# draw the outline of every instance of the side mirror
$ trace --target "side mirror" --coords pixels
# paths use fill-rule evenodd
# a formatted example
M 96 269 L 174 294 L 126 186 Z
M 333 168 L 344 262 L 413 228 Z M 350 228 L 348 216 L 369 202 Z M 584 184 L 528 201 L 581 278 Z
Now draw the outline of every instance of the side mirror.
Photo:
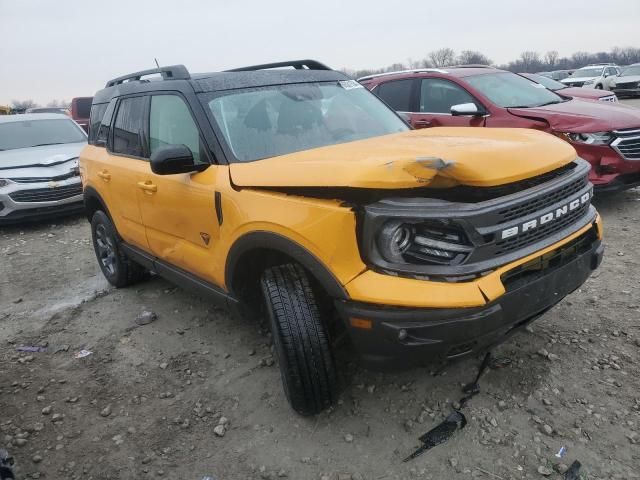
M 190 149 L 184 145 L 169 145 L 159 149 L 152 154 L 150 159 L 152 172 L 159 175 L 168 175 L 200 171 L 207 165 L 196 165 L 194 161 L 193 155 Z
M 456 116 L 476 116 L 482 114 L 475 103 L 465 103 L 463 104 L 453 105 L 450 110 L 451 111 L 451 115 Z
M 605 78 L 606 78 L 610 76 L 610 74 L 606 72 L 603 74 L 604 79 Z

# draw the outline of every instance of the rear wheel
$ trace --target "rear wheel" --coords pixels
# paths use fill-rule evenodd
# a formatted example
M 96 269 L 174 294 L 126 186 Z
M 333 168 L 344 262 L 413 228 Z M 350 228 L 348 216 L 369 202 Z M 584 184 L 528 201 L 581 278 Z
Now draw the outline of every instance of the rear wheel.
M 143 267 L 128 259 L 120 247 L 118 237 L 114 226 L 109 217 L 102 211 L 98 211 L 92 216 L 91 227 L 94 248 L 98 262 L 104 276 L 114 287 L 121 288 L 136 283 L 146 277 L 147 272 Z
M 337 375 L 326 327 L 321 317 L 308 275 L 300 265 L 288 264 L 269 268 L 262 275 L 261 282 L 264 300 L 270 323 L 281 372 L 284 390 L 290 404 L 295 411 L 302 415 L 314 415 L 334 404 L 337 396 Z

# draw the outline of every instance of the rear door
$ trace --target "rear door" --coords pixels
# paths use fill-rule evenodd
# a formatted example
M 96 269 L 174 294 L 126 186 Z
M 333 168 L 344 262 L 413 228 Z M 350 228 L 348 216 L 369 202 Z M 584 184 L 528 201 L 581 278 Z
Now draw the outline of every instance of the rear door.
M 220 270 L 213 263 L 211 251 L 216 246 L 219 235 L 219 226 L 215 206 L 215 183 L 219 168 L 215 165 L 211 165 L 202 172 L 169 175 L 157 175 L 147 168 L 141 178 L 138 191 L 146 233 L 152 253 L 164 261 L 207 280 L 215 282 L 214 272 Z M 151 154 L 166 145 L 186 145 L 191 151 L 196 163 L 211 163 L 202 135 L 189 106 L 183 97 L 176 92 L 165 92 L 151 95 L 148 122 L 149 148 Z
M 485 126 L 485 119 L 484 115 L 468 116 L 455 116 L 451 114 L 451 106 L 469 103 L 475 104 L 479 111 L 484 111 L 484 107 L 470 93 L 457 83 L 442 78 L 434 77 L 432 78 L 420 78 L 419 83 L 418 95 L 419 99 L 417 107 L 411 114 L 411 123 L 414 128 L 420 128 L 442 126 Z
M 126 242 L 146 250 L 148 246 L 137 196 L 137 182 L 140 181 L 141 175 L 148 167 L 146 148 L 143 142 L 143 121 L 146 110 L 146 98 L 142 95 L 122 98 L 109 104 L 96 136 L 96 146 L 105 148 L 96 148 L 92 156 L 95 170 L 90 175 L 96 178 L 96 187 L 101 195 L 106 200 L 109 211 L 119 234 Z

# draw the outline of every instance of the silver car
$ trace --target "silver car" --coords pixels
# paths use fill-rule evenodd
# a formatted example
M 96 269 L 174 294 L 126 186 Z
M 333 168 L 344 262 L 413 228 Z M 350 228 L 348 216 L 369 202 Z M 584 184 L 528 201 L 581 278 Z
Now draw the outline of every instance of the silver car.
M 28 220 L 44 219 L 56 215 L 82 211 L 83 207 L 82 189 L 78 166 L 78 159 L 80 152 L 87 142 L 86 134 L 74 121 L 64 114 L 39 113 L 18 115 L 0 116 L 0 225 Z

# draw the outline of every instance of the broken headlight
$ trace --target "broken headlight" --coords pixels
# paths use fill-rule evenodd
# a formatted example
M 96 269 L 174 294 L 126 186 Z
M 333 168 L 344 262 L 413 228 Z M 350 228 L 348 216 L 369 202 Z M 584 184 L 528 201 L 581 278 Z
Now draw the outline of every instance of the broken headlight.
M 609 132 L 596 132 L 594 133 L 568 133 L 567 135 L 569 139 L 573 142 L 594 145 L 608 145 L 615 137 Z
M 7 179 L 0 178 L 0 188 L 7 186 L 13 183 L 11 180 Z
M 392 219 L 383 224 L 379 231 L 375 242 L 380 256 L 390 264 L 441 265 L 457 265 L 463 262 L 471 252 L 473 248 L 462 229 L 445 221 L 431 220 L 425 220 L 409 221 L 397 219 Z

